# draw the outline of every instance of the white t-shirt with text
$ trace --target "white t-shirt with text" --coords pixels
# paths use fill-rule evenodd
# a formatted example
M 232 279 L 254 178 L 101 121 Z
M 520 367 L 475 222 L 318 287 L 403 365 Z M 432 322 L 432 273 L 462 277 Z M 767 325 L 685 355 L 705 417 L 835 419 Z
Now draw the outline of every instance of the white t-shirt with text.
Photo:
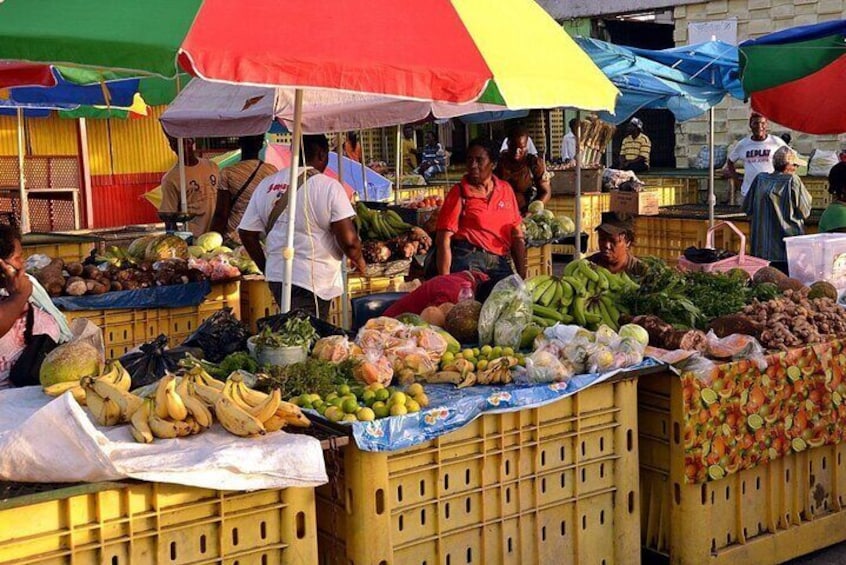
M 342 294 L 341 266 L 344 255 L 331 230 L 331 223 L 353 217 L 355 213 L 343 187 L 338 181 L 323 174 L 316 174 L 308 179 L 304 186 L 298 187 L 296 217 L 294 231 L 294 253 L 292 277 L 292 284 L 311 291 L 321 299 L 330 300 Z M 265 233 L 268 220 L 276 202 L 289 188 L 290 170 L 285 169 L 264 179 L 255 189 L 238 229 Z M 266 260 L 265 279 L 270 282 L 284 282 L 284 263 L 283 252 L 286 242 L 288 226 L 288 209 L 277 220 L 266 239 Z
M 755 177 L 762 172 L 772 173 L 774 170 L 772 162 L 772 156 L 777 149 L 786 145 L 782 139 L 769 134 L 763 141 L 754 141 L 751 136 L 744 138 L 737 143 L 728 155 L 728 159 L 733 162 L 744 161 L 744 174 L 741 189 L 742 197 L 747 194 Z

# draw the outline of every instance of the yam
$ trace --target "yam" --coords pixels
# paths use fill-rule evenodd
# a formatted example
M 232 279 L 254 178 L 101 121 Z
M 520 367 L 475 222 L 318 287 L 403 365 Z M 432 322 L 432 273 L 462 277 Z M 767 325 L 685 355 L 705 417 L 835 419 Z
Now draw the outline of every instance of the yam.
M 78 277 L 82 276 L 84 269 L 83 265 L 79 262 L 71 262 L 66 265 L 65 269 L 68 273 L 69 276 L 74 277 Z
M 63 274 L 64 262 L 60 259 L 52 259 L 49 264 L 36 272 L 35 277 L 42 286 L 50 292 L 51 287 L 54 289 L 60 286 L 59 294 L 61 294 L 65 282 Z
M 71 276 L 68 280 L 65 286 L 64 291 L 67 295 L 72 296 L 80 296 L 84 295 L 88 291 L 87 286 L 85 281 L 81 277 L 77 276 Z
M 763 328 L 761 324 L 742 314 L 734 314 L 719 317 L 711 321 L 708 328 L 713 331 L 717 337 L 722 338 L 735 334 L 747 335 L 755 337 L 758 337 Z
M 100 279 L 102 277 L 102 273 L 96 265 L 84 265 L 82 276 L 87 279 L 94 280 Z

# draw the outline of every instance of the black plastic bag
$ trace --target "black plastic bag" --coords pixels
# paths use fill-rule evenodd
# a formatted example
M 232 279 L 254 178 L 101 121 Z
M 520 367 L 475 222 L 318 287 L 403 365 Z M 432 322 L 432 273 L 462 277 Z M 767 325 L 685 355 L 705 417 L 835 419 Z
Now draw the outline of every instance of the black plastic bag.
M 267 317 L 256 320 L 257 328 L 260 332 L 268 325 L 273 332 L 281 331 L 285 323 L 291 316 L 299 319 L 307 318 L 320 338 L 336 335 L 349 335 L 344 330 L 314 316 L 303 310 L 298 309 L 285 313 Z
M 249 328 L 232 314 L 231 308 L 227 307 L 214 313 L 199 326 L 195 332 L 181 344 L 187 347 L 199 347 L 203 352 L 203 359 L 215 363 L 222 361 L 227 355 L 239 351 L 245 351 L 247 347 L 246 341 L 250 336 Z
M 201 348 L 180 346 L 168 349 L 167 345 L 168 341 L 167 336 L 161 335 L 151 342 L 141 345 L 138 351 L 128 353 L 120 358 L 120 362 L 129 373 L 131 378 L 131 389 L 142 387 L 157 381 L 168 372 L 175 372 L 178 368 L 179 361 L 189 354 L 200 359 L 203 354 Z
M 708 264 L 723 260 L 727 258 L 734 257 L 736 254 L 732 252 L 720 249 L 688 247 L 683 254 L 688 261 L 699 264 Z

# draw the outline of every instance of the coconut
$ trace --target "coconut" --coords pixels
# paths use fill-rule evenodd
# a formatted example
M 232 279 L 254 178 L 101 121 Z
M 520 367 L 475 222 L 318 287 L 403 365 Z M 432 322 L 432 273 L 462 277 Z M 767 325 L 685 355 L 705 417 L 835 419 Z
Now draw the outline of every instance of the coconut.
M 446 317 L 444 328 L 461 343 L 469 344 L 478 342 L 478 320 L 481 312 L 482 306 L 480 302 L 473 300 L 464 300 L 454 306 Z
M 101 355 L 93 345 L 83 341 L 76 341 L 59 346 L 46 355 L 40 369 L 39 379 L 42 386 L 47 387 L 59 383 L 77 381 L 83 377 L 90 376 L 98 376 L 102 369 Z
M 782 272 L 772 267 L 767 266 L 760 269 L 756 272 L 753 278 L 753 283 L 758 284 L 768 282 L 777 284 L 788 277 Z
M 834 301 L 836 301 L 838 297 L 838 291 L 832 284 L 826 281 L 816 281 L 810 287 L 810 291 L 808 296 L 810 299 L 821 298 L 829 298 Z

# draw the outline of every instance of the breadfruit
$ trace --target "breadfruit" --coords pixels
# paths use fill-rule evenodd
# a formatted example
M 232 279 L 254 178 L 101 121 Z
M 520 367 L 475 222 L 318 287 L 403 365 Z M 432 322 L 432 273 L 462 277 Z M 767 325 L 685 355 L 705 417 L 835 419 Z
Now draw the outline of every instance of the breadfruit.
M 838 297 L 838 291 L 832 284 L 826 281 L 816 281 L 810 287 L 810 291 L 808 296 L 810 299 L 827 297 L 834 301 L 836 301 Z
M 766 266 L 760 269 L 756 272 L 753 278 L 753 282 L 757 284 L 769 282 L 778 284 L 781 280 L 788 278 L 784 273 L 773 267 Z
M 788 277 L 784 278 L 777 282 L 778 289 L 782 292 L 789 290 L 798 291 L 807 288 L 803 283 L 796 279 Z
M 478 322 L 482 307 L 482 304 L 474 300 L 464 300 L 455 305 L 450 311 L 446 318 L 444 329 L 448 332 L 460 342 L 465 344 L 476 343 L 478 340 Z

